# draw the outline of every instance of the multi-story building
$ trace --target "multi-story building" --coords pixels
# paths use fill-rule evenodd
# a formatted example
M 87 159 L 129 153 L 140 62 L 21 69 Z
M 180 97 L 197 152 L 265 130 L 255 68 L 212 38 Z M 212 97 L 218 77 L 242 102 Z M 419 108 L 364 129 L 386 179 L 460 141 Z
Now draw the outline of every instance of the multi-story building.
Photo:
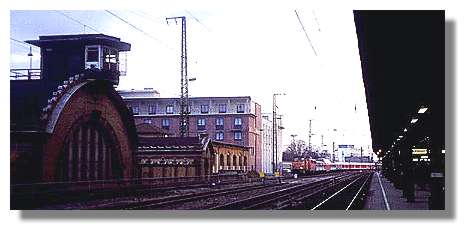
M 190 112 L 189 119 L 189 136 L 194 137 L 205 135 L 214 140 L 244 146 L 250 148 L 250 157 L 248 161 L 248 167 L 252 170 L 260 171 L 262 169 L 261 165 L 262 153 L 260 129 L 261 129 L 261 106 L 253 101 L 250 96 L 239 96 L 235 97 L 189 97 Z M 179 98 L 165 98 L 151 97 L 151 95 L 145 95 L 145 91 L 139 91 L 140 95 L 136 95 L 130 91 L 122 91 L 120 92 L 129 109 L 133 112 L 136 126 L 142 123 L 147 123 L 167 130 L 175 136 L 179 136 L 180 128 L 180 107 Z M 155 93 L 155 91 L 148 89 L 146 93 Z
M 277 156 L 273 154 L 273 127 L 272 114 L 263 114 L 262 117 L 262 168 L 263 172 L 269 173 L 273 173 L 273 162 L 276 161 L 279 169 L 281 167 L 282 157 L 282 130 L 283 128 L 278 118 L 277 126 L 278 130 L 277 131 Z
M 273 137 L 272 139 L 273 134 L 272 130 L 273 126 L 272 122 L 269 117 L 269 116 L 263 114 L 262 119 L 262 171 L 268 173 L 273 173 L 273 168 L 272 164 L 273 160 L 273 150 L 272 146 L 273 142 Z

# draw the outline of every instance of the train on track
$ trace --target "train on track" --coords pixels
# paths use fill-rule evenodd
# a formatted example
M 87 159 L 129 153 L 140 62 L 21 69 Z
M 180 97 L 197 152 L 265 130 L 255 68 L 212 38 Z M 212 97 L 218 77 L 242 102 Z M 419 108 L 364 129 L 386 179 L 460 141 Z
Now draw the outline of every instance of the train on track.
M 334 171 L 357 170 L 376 170 L 376 163 L 370 162 L 332 162 L 328 159 L 299 158 L 294 158 L 291 169 L 293 174 L 305 175 L 309 175 L 321 173 Z

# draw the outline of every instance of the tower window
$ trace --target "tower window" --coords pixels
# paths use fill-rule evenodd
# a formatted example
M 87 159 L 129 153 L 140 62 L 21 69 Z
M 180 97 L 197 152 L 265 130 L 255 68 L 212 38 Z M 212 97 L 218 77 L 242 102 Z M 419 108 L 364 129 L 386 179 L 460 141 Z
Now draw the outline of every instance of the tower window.
M 98 53 L 99 55 L 98 51 L 98 47 L 88 47 L 86 53 L 86 61 L 89 62 L 98 62 L 98 56 L 99 58 Z

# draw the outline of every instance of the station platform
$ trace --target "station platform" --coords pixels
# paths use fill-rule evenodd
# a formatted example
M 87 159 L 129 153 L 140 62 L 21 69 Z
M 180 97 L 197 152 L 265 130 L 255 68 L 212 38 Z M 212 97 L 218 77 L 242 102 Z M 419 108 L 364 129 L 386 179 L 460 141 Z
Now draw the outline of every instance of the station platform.
M 368 195 L 365 201 L 363 210 L 429 210 L 428 199 L 430 195 L 430 191 L 423 190 L 415 187 L 415 198 L 414 202 L 408 202 L 403 196 L 402 190 L 395 188 L 393 184 L 387 179 L 381 176 L 376 172 L 373 176 L 369 190 Z

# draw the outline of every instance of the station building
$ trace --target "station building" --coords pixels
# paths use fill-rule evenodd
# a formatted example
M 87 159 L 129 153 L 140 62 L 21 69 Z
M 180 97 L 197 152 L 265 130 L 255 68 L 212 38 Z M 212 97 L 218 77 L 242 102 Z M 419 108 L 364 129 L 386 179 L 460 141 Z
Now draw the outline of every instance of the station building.
M 205 137 L 203 138 L 193 137 L 155 137 L 153 138 L 140 138 L 136 158 L 138 174 L 143 178 L 166 177 L 184 177 L 207 176 L 211 175 L 214 162 L 214 152 L 210 138 Z
M 134 176 L 134 152 L 137 146 L 136 128 L 131 114 L 123 100 L 114 87 L 119 84 L 119 53 L 130 50 L 131 45 L 122 41 L 118 38 L 100 34 L 81 34 L 77 35 L 64 35 L 40 36 L 38 40 L 25 41 L 41 48 L 41 69 L 12 69 L 10 77 L 10 155 L 11 183 L 55 182 L 60 181 L 69 182 L 108 179 L 130 178 Z
M 251 169 L 248 165 L 248 161 L 250 154 L 250 148 L 240 145 L 232 144 L 224 142 L 218 141 L 212 141 L 212 145 L 214 150 L 214 162 L 212 170 L 216 174 L 220 173 L 237 172 L 246 172 Z
M 249 152 L 246 166 L 248 170 L 262 171 L 262 167 L 261 106 L 255 102 L 248 96 L 238 96 L 236 97 L 189 97 L 190 112 L 189 119 L 189 137 L 197 137 L 206 136 L 215 141 L 248 148 Z M 136 125 L 138 126 L 145 123 L 155 127 L 167 130 L 171 136 L 179 136 L 180 114 L 180 107 L 179 98 L 160 98 L 157 91 L 150 89 L 145 90 L 133 90 L 119 91 L 128 107 L 132 111 Z M 233 165 L 221 165 L 227 167 Z M 243 163 L 240 167 L 245 166 Z

